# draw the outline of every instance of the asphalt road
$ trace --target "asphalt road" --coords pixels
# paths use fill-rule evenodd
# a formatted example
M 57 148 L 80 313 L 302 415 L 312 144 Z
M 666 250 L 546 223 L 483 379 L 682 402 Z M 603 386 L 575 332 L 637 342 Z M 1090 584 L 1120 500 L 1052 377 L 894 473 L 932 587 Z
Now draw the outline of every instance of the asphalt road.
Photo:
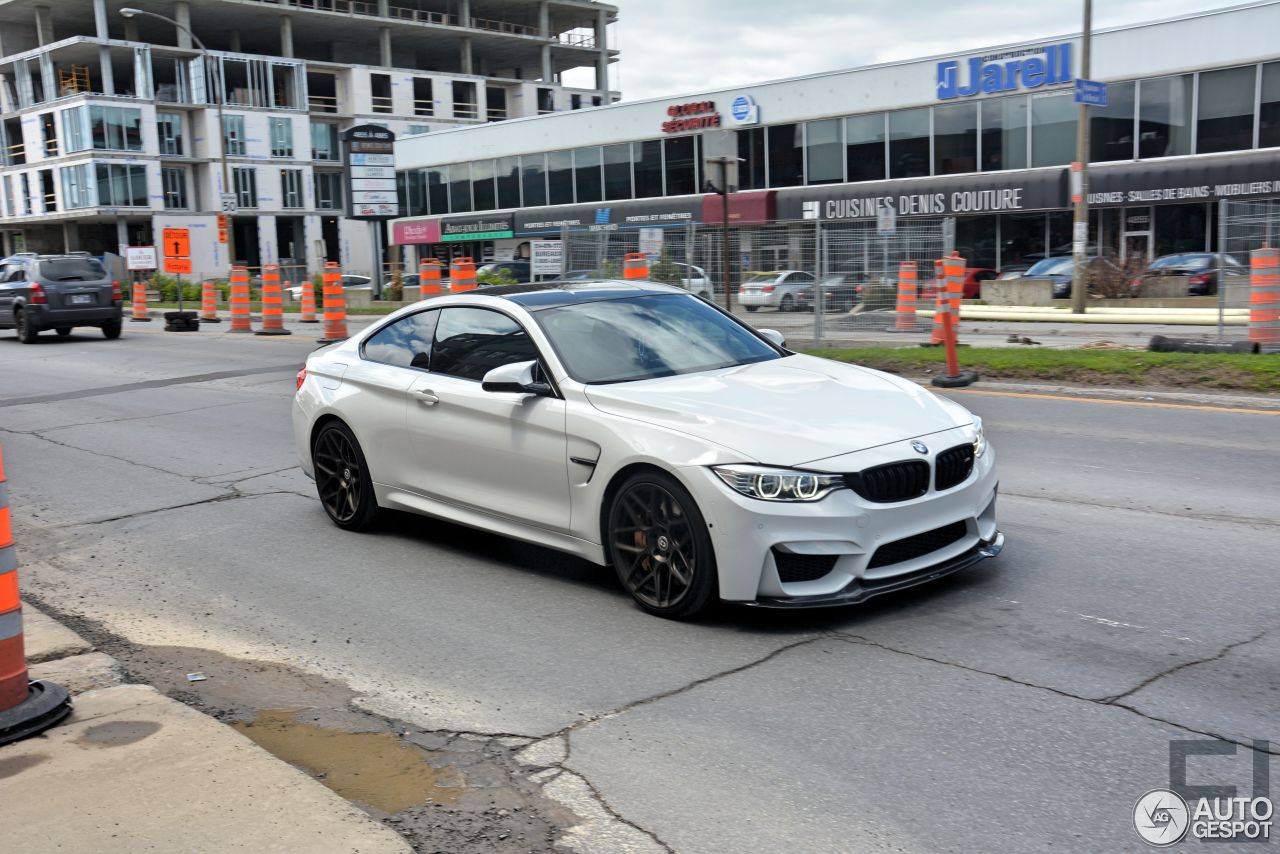
M 672 851 L 748 852 L 1137 850 L 1131 809 L 1143 792 L 1168 784 L 1170 740 L 1217 737 L 1246 746 L 1261 738 L 1280 745 L 1280 440 L 1280 415 L 971 392 L 957 398 L 983 417 L 999 458 L 1005 555 L 932 586 L 849 609 L 784 613 L 727 607 L 696 625 L 660 621 L 638 611 L 607 573 L 573 559 L 439 522 L 400 516 L 377 534 L 349 535 L 330 525 L 297 465 L 288 424 L 293 375 L 312 343 L 301 336 L 268 339 L 215 332 L 164 334 L 156 322 L 110 343 L 89 332 L 25 347 L 0 333 L 0 430 L 27 590 L 63 613 L 84 615 L 136 643 L 204 647 L 242 658 L 285 662 L 350 684 L 367 708 L 426 728 L 558 738 L 568 741 L 566 767 L 582 775 L 611 811 Z M 1251 747 L 1237 756 L 1194 761 L 1191 782 L 1249 785 Z

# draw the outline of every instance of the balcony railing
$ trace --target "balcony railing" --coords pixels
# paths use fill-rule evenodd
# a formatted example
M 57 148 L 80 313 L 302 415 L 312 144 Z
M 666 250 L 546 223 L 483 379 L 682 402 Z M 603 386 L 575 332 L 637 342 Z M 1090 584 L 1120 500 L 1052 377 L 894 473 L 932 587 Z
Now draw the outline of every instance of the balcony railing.
M 558 35 L 557 39 L 560 44 L 564 46 L 592 49 L 596 48 L 597 42 L 594 34 L 586 34 L 574 32 L 566 32 Z
M 429 117 L 434 116 L 434 101 L 427 99 L 414 99 L 414 115 L 417 116 Z
M 375 113 L 384 113 L 388 114 L 393 112 L 393 101 L 391 96 L 371 96 L 372 110 Z
M 309 109 L 311 112 L 334 113 L 338 113 L 338 100 L 336 96 L 330 96 L 309 94 L 308 99 Z
M 455 102 L 453 111 L 456 118 L 467 119 L 475 119 L 479 117 L 478 104 L 470 103 Z
M 464 27 L 502 33 L 530 36 L 538 36 L 536 27 L 489 19 L 472 18 L 467 22 L 455 15 L 393 5 L 389 5 L 385 17 L 412 22 L 446 26 Z M 379 12 L 378 3 L 365 0 L 256 0 L 265 5 L 289 7 L 300 9 L 323 11 L 377 18 L 384 18 Z

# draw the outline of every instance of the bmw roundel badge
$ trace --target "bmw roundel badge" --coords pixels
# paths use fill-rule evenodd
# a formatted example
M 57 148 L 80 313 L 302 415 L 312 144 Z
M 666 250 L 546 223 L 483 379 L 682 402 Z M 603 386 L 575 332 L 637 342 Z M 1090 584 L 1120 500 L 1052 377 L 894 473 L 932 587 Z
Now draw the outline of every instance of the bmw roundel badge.
M 929 452 L 929 448 L 924 443 L 917 441 L 912 441 L 912 448 L 919 453 L 926 456 Z

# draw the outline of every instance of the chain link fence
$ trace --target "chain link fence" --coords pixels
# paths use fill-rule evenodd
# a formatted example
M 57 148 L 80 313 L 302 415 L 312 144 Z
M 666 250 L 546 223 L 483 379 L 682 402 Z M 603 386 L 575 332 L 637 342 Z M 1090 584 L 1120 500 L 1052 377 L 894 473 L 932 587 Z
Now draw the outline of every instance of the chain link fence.
M 917 263 L 920 295 L 919 308 L 930 309 L 936 285 L 934 263 L 951 249 L 944 217 L 900 220 L 892 236 L 879 235 L 875 222 L 837 222 L 803 221 L 757 226 L 731 226 L 728 230 L 728 273 L 726 277 L 725 230 L 712 224 L 643 231 L 646 241 L 642 246 L 642 230 L 565 230 L 562 234 L 566 278 L 621 277 L 626 253 L 643 252 L 650 256 L 650 279 L 681 286 L 722 306 L 726 305 L 725 282 L 730 285 L 732 313 L 755 327 L 778 329 L 792 344 L 836 344 L 856 341 L 862 333 L 895 329 L 899 266 L 908 260 Z M 919 315 L 909 333 L 929 334 L 931 318 Z
M 1280 248 L 1280 198 L 1254 201 L 1220 201 L 1218 239 L 1220 250 L 1210 281 L 1215 284 L 1218 298 L 1218 340 L 1242 340 L 1247 337 L 1251 284 L 1250 268 L 1252 251 L 1263 247 Z

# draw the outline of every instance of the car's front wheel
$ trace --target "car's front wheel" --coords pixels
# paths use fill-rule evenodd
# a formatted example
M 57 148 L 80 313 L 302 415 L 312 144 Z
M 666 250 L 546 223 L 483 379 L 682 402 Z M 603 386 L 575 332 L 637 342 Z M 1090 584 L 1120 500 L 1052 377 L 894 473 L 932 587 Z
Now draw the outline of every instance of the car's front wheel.
M 367 530 L 374 524 L 379 510 L 365 458 L 355 437 L 345 424 L 335 421 L 324 426 L 314 440 L 312 453 L 315 478 L 320 499 L 329 518 L 341 528 L 357 531 Z
M 608 510 L 606 535 L 609 555 L 622 584 L 644 611 L 677 620 L 692 617 L 706 608 L 717 590 L 715 558 L 706 524 L 692 497 L 674 478 L 659 472 L 641 472 L 627 479 L 615 493 Z

